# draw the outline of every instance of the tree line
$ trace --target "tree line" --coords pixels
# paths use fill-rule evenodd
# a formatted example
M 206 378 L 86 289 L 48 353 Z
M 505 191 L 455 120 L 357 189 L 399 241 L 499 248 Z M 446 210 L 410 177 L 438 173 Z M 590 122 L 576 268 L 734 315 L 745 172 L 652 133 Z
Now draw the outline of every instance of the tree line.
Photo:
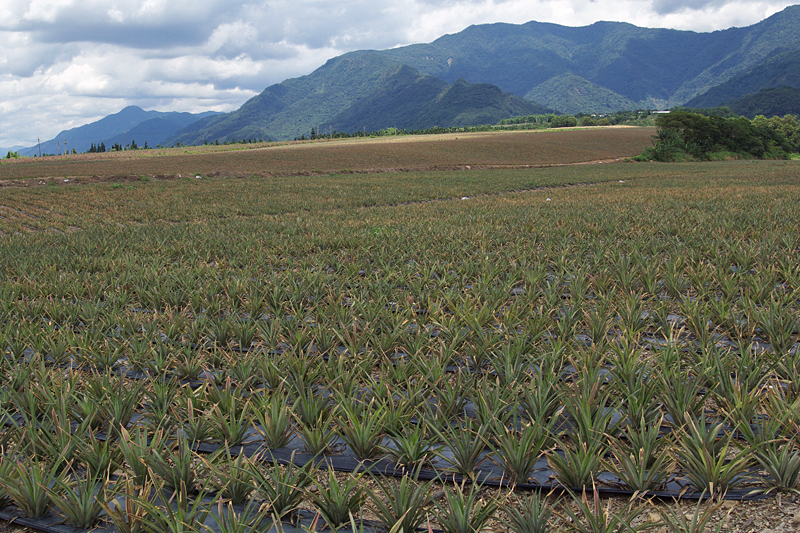
M 701 113 L 684 110 L 675 110 L 668 114 L 659 116 L 656 120 L 657 133 L 654 137 L 653 145 L 635 159 L 639 160 L 674 161 L 695 159 L 702 160 L 723 159 L 732 157 L 766 159 L 788 159 L 792 153 L 800 152 L 800 124 L 797 117 L 793 115 L 778 116 L 769 119 L 761 115 L 757 116 L 752 120 L 739 116 L 706 115 Z
M 119 143 L 114 143 L 110 150 L 112 151 L 135 150 L 140 149 L 135 140 L 132 140 L 130 144 L 125 147 Z M 96 145 L 93 143 L 91 144 L 89 150 L 85 153 L 103 153 L 107 151 L 107 149 L 104 142 L 101 142 Z M 148 143 L 146 140 L 144 145 L 141 149 L 149 149 Z
M 651 147 L 634 159 L 641 160 L 672 161 L 687 159 L 710 159 L 734 156 L 770 159 L 785 158 L 800 151 L 800 122 L 795 115 L 767 118 L 760 114 L 752 120 L 734 114 L 727 108 L 696 110 L 677 108 L 665 115 L 646 110 L 622 111 L 606 114 L 544 114 L 519 116 L 501 120 L 498 124 L 454 127 L 435 127 L 421 129 L 385 128 L 380 130 L 347 132 L 333 130 L 325 133 L 312 127 L 308 136 L 294 137 L 296 141 L 342 138 L 477 132 L 523 129 L 535 129 L 604 126 L 622 124 L 642 126 L 656 126 L 658 130 Z M 260 143 L 265 140 L 253 138 L 221 142 L 204 140 L 202 145 L 219 145 Z M 115 142 L 109 151 L 150 149 L 147 140 L 142 148 L 133 139 L 127 147 Z M 103 153 L 109 150 L 103 141 L 92 144 L 86 153 Z M 19 157 L 18 153 L 9 151 L 5 158 L 9 159 Z

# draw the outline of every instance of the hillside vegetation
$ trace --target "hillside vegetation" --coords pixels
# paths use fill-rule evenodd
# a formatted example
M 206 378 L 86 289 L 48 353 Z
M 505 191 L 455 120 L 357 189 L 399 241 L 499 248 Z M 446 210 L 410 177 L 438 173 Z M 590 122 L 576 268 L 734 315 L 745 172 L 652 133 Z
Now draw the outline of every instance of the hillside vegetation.
M 432 76 L 423 76 L 409 67 L 404 65 L 369 97 L 360 100 L 330 120 L 329 127 L 336 130 L 350 132 L 363 129 L 368 132 L 391 126 L 407 130 L 420 130 L 435 126 L 458 127 L 498 123 L 501 119 L 525 114 L 546 113 L 548 109 L 501 91 L 498 87 L 488 84 L 472 84 L 463 79 L 456 80 L 452 85 Z
M 724 106 L 731 106 L 732 102 L 744 96 L 759 93 L 762 89 L 784 87 L 800 88 L 800 50 L 793 50 L 781 53 L 767 60 L 761 65 L 744 74 L 734 77 L 728 81 L 712 88 L 703 94 L 695 97 L 685 103 L 685 107 L 694 108 L 710 108 Z M 792 111 L 781 109 L 774 114 L 784 114 Z
M 724 106 L 728 107 L 732 113 L 750 118 L 754 118 L 759 115 L 770 117 L 787 114 L 800 115 L 800 88 L 783 86 L 775 88 L 764 88 L 756 94 L 750 94 L 725 102 Z
M 611 113 L 622 110 L 634 110 L 641 107 L 635 102 L 612 91 L 573 74 L 567 73 L 555 77 L 535 87 L 524 96 L 527 100 L 539 102 L 543 105 L 551 107 L 558 112 L 571 114 L 582 113 Z
M 384 51 L 383 55 L 450 82 L 462 77 L 472 82 L 492 83 L 509 92 L 523 96 L 542 83 L 565 74 L 573 74 L 632 101 L 642 108 L 664 108 L 681 104 L 712 87 L 755 68 L 778 53 L 800 49 L 800 6 L 793 6 L 753 26 L 707 33 L 643 28 L 624 23 L 600 22 L 584 27 L 571 27 L 535 22 L 520 25 L 498 24 L 472 26 L 459 33 L 445 36 L 429 44 L 421 44 Z

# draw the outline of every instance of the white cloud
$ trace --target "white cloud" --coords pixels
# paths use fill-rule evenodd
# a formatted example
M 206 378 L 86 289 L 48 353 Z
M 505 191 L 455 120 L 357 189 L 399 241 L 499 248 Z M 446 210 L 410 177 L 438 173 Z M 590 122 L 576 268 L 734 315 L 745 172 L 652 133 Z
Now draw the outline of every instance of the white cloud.
M 73 62 L 59 72 L 51 72 L 46 75 L 44 85 L 54 92 L 66 92 L 72 95 L 83 95 L 87 96 L 102 95 L 103 91 L 108 88 L 113 79 L 110 75 L 99 72 L 93 65 L 86 63 L 81 63 Z
M 230 23 L 222 24 L 215 29 L 208 40 L 207 48 L 212 52 L 219 52 L 222 48 L 230 46 L 239 49 L 245 49 L 258 42 L 258 31 L 250 24 L 240 19 Z
M 125 22 L 125 15 L 122 11 L 115 7 L 110 8 L 107 13 L 110 21 L 117 23 L 121 23 Z
M 63 10 L 70 7 L 73 3 L 71 0 L 34 0 L 29 3 L 28 8 L 21 17 L 28 21 L 54 22 Z
M 132 104 L 166 110 L 194 111 L 234 109 L 269 85 L 310 72 L 332 57 L 354 49 L 379 49 L 432 40 L 474 24 L 498 22 L 521 23 L 534 20 L 572 26 L 588 25 L 599 20 L 623 21 L 642 26 L 708 31 L 752 24 L 792 4 L 779 0 L 383 0 L 173 0 L 5 0 L 0 5 L 0 146 L 35 142 L 37 137 L 50 138 L 60 130 L 89 122 Z

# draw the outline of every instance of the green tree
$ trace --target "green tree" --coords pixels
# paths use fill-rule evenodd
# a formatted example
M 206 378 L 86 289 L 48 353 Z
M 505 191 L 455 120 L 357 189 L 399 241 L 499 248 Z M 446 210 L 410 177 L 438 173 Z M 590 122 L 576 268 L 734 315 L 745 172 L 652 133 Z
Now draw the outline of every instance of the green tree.
M 678 131 L 669 127 L 664 129 L 659 129 L 654 139 L 654 145 L 652 150 L 653 160 L 664 162 L 673 161 L 676 157 L 684 148 L 684 143 Z
M 571 115 L 556 115 L 551 119 L 550 123 L 550 127 L 554 128 L 569 127 L 577 127 L 578 123 L 577 119 Z
M 687 151 L 693 155 L 700 156 L 709 152 L 721 137 L 719 129 L 719 122 L 726 120 L 721 117 L 708 117 L 695 113 L 684 111 L 674 111 L 668 114 L 659 116 L 656 120 L 657 127 L 661 130 L 676 130 L 684 142 Z
M 753 125 L 759 128 L 768 129 L 783 135 L 791 145 L 791 151 L 796 152 L 800 150 L 800 123 L 796 115 L 787 114 L 782 117 L 775 116 L 768 119 L 763 115 L 756 116 L 753 120 Z
M 792 119 L 784 120 L 776 117 L 775 121 L 762 116 L 758 117 L 752 121 L 744 117 L 726 117 L 718 115 L 707 116 L 683 110 L 673 110 L 671 113 L 659 116 L 656 121 L 658 132 L 654 146 L 643 154 L 644 157 L 662 161 L 673 161 L 681 151 L 699 159 L 708 159 L 712 153 L 732 153 L 758 158 L 786 158 L 788 153 L 796 151 L 798 147 L 785 134 L 783 128 L 791 129 Z

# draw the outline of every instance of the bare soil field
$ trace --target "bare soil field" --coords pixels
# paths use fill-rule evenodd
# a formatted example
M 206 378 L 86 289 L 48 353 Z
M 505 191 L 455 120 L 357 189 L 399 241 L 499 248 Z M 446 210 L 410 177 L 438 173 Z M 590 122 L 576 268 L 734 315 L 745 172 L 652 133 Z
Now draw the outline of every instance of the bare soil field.
M 304 175 L 338 173 L 361 173 L 458 169 L 466 167 L 485 168 L 571 164 L 628 157 L 638 154 L 650 144 L 654 129 L 625 127 L 542 131 L 453 134 L 383 138 L 219 146 L 209 146 L 71 155 L 6 161 L 0 163 L 0 186 L 34 186 L 52 182 L 61 184 L 128 180 L 143 176 L 165 179 L 191 175 L 240 177 L 247 176 Z M 19 180 L 25 183 L 9 183 Z

